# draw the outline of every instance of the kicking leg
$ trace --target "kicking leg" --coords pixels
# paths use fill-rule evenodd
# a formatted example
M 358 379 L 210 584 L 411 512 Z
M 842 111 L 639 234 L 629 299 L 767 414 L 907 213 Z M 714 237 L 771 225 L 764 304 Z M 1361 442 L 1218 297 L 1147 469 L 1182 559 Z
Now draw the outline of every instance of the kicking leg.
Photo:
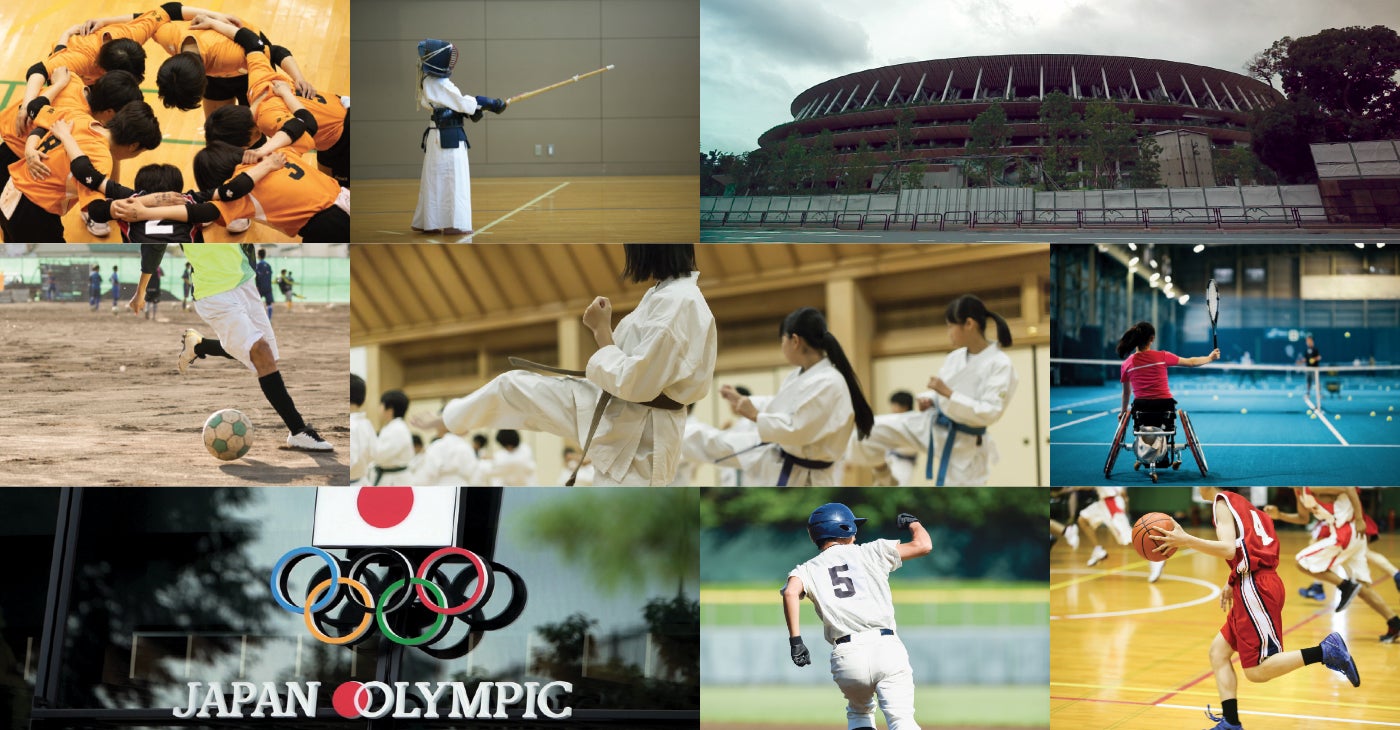
M 554 434 L 570 440 L 580 440 L 581 434 L 585 435 L 601 390 L 586 380 L 549 377 L 522 370 L 513 370 L 499 376 L 469 395 L 449 402 L 443 410 L 442 419 L 445 426 L 453 432 L 464 436 L 476 429 L 484 428 L 532 430 Z
M 306 425 L 283 381 L 273 349 L 265 339 L 259 339 L 250 350 L 249 356 L 256 371 L 261 388 L 267 400 L 281 417 L 289 431 L 287 444 L 290 448 L 312 451 L 333 451 L 333 446 L 320 437 L 316 431 Z

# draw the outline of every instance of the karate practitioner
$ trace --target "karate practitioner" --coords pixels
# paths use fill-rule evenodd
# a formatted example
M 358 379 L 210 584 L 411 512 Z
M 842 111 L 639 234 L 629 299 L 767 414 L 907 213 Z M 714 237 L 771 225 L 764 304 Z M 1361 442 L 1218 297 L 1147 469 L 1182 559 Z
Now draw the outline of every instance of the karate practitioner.
M 717 334 L 713 316 L 698 287 L 693 244 L 624 244 L 626 264 L 622 275 L 635 282 L 657 281 L 644 295 L 636 309 L 612 328 L 612 304 L 604 297 L 595 298 L 583 314 L 583 323 L 592 331 L 599 349 L 588 360 L 585 377 L 556 378 L 518 369 L 501 375 L 472 394 L 448 403 L 441 418 L 450 430 L 461 435 L 482 428 L 515 428 L 548 432 L 584 445 L 583 458 L 592 459 L 596 485 L 666 485 L 673 479 L 679 464 L 685 405 L 702 399 L 711 387 L 717 347 Z M 604 407 L 600 417 L 594 417 L 601 402 Z
M 487 483 L 480 472 L 480 463 L 473 448 L 467 440 L 439 425 L 436 439 L 426 447 L 420 462 L 413 472 L 412 486 L 483 486 Z
M 459 55 L 453 44 L 441 40 L 427 39 L 418 44 L 420 75 L 417 98 L 419 107 L 430 112 L 432 125 L 425 130 L 421 145 L 425 154 L 420 184 L 420 194 L 412 223 L 412 230 L 431 233 L 442 232 L 454 235 L 469 234 L 473 231 L 468 153 L 469 145 L 463 126 L 464 118 L 480 121 L 484 109 L 500 115 L 505 109 L 505 103 L 500 99 L 484 96 L 466 96 L 449 80 Z
M 519 432 L 512 429 L 500 429 L 495 436 L 496 443 L 502 448 L 496 451 L 491 464 L 490 479 L 492 486 L 511 487 L 536 485 L 536 463 L 531 447 L 527 444 L 522 443 Z
M 351 404 L 350 427 L 350 486 L 362 486 L 369 475 L 377 434 L 372 423 L 363 409 L 367 388 L 365 381 L 358 375 L 351 374 L 350 397 Z
M 378 434 L 373 453 L 373 466 L 369 485 L 410 486 L 409 468 L 414 456 L 412 432 L 404 419 L 410 403 L 408 396 L 400 390 L 390 390 L 382 394 L 381 399 L 383 425 Z
M 931 391 L 919 395 L 921 403 L 932 404 L 927 410 L 877 416 L 869 439 L 862 442 L 851 439 L 847 465 L 875 467 L 883 465 L 888 451 L 913 448 L 926 453 L 925 477 L 940 485 L 978 486 L 987 483 L 989 468 L 999 457 L 987 428 L 999 420 L 1016 389 L 1017 377 L 1010 358 L 1001 350 L 1013 342 L 1005 319 L 987 310 L 980 298 L 966 294 L 949 303 L 946 311 L 949 339 L 956 348 L 945 360 L 938 375 L 929 380 Z M 988 317 L 996 323 L 996 341 L 986 340 L 985 329 Z
M 786 360 L 797 368 L 787 375 L 775 396 L 742 396 L 733 386 L 725 385 L 720 390 L 737 415 L 755 422 L 758 435 L 738 436 L 702 424 L 688 432 L 688 438 L 713 462 L 723 466 L 741 466 L 752 484 L 784 486 L 833 486 L 838 478 L 832 467 L 843 455 L 854 430 L 859 440 L 868 437 L 874 417 L 856 376 L 837 339 L 828 331 L 825 319 L 818 310 L 806 306 L 788 315 L 780 325 L 781 349 Z

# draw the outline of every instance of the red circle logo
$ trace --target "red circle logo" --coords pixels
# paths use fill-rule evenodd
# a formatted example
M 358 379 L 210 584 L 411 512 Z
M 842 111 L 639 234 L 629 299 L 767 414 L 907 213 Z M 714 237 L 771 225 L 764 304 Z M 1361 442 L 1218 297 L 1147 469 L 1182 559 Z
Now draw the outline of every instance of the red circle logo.
M 393 527 L 404 521 L 412 510 L 414 500 L 413 487 L 362 487 L 357 496 L 357 509 L 364 522 L 374 527 L 383 529 Z
M 367 694 L 363 684 L 356 681 L 349 681 L 340 685 L 333 694 L 332 703 L 334 709 L 342 718 L 353 719 L 360 717 L 364 709 L 360 701 L 362 692 Z

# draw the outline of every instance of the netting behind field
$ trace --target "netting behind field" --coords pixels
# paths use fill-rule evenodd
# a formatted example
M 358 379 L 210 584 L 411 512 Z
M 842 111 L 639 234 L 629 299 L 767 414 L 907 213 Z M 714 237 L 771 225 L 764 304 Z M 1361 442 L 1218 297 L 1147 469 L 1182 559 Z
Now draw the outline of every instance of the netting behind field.
M 57 273 L 58 301 L 88 301 L 88 273 L 93 265 L 98 265 L 103 278 L 102 292 L 109 297 L 112 266 L 117 266 L 119 279 L 124 286 L 135 286 L 140 278 L 140 255 L 107 255 L 91 254 L 78 256 L 29 256 L 0 259 L 0 278 L 7 288 L 27 288 L 41 297 L 47 284 L 46 276 L 51 268 Z M 294 292 L 302 297 L 299 301 L 314 303 L 348 303 L 350 294 L 350 265 L 348 257 L 278 257 L 269 255 L 267 260 L 274 272 L 274 280 L 282 269 L 289 269 L 295 282 Z M 163 273 L 161 288 L 178 300 L 182 294 L 182 282 L 185 260 L 173 246 L 167 253 L 161 265 Z M 279 304 L 284 298 L 274 285 L 274 293 Z
M 1180 408 L 1193 412 L 1306 412 L 1319 406 L 1327 412 L 1400 416 L 1400 365 L 1320 367 L 1247 365 L 1214 363 L 1205 367 L 1168 367 L 1169 387 Z M 1114 394 L 1094 399 L 1095 405 L 1107 404 L 1116 407 L 1121 390 L 1120 375 L 1121 362 L 1115 360 L 1051 359 L 1052 383 L 1058 386 L 1101 386 Z

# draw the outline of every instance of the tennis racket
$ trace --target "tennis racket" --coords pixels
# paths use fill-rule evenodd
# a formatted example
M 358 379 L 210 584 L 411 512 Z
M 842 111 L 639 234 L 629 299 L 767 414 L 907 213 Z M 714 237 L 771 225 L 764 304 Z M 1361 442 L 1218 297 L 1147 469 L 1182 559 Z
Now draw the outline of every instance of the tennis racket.
M 1218 348 L 1218 342 L 1216 333 L 1219 309 L 1219 294 L 1218 287 L 1215 280 L 1211 279 L 1208 283 L 1206 291 L 1206 303 L 1211 325 L 1213 350 Z

